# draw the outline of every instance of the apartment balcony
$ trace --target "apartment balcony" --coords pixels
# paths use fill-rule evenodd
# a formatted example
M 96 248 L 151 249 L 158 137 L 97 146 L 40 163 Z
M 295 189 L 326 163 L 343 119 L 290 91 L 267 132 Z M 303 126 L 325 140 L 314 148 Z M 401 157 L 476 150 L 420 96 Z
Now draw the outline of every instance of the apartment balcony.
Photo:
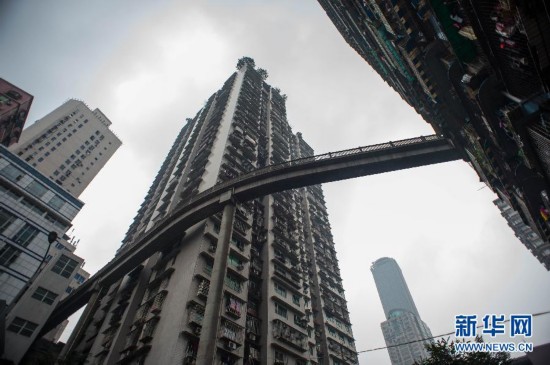
M 335 356 L 341 358 L 347 362 L 349 364 L 358 364 L 357 355 L 355 351 L 355 349 L 351 350 L 347 348 L 335 341 L 331 339 L 329 339 L 328 344 L 329 351 L 330 351 L 337 355 Z
M 246 365 L 252 365 L 260 362 L 260 357 L 261 353 L 260 350 L 251 346 L 250 346 L 248 350 L 248 356 L 245 356 L 245 358 L 247 358 L 249 363 Z
M 241 318 L 241 317 L 245 312 L 245 303 L 241 300 L 237 298 L 230 295 L 225 296 L 225 314 L 231 317 L 236 319 Z
M 169 281 L 171 276 L 175 270 L 173 267 L 169 267 L 164 270 L 156 272 L 154 279 L 149 282 L 148 287 L 150 288 L 154 287 L 158 287 L 161 289 L 166 289 L 168 286 Z
M 237 216 L 236 216 L 233 223 L 233 228 L 244 237 L 248 236 L 247 235 L 247 232 L 250 230 L 251 226 L 248 222 Z
M 122 355 L 121 359 L 118 363 L 122 365 L 129 364 L 133 363 L 135 360 L 141 357 L 143 358 L 150 350 L 151 349 L 151 345 L 147 344 L 143 344 L 142 346 L 138 347 L 135 349 L 123 352 Z M 104 356 L 106 356 L 108 352 L 109 351 L 105 350 Z M 102 360 L 98 361 L 102 363 Z M 98 356 L 100 355 L 99 353 Z
M 243 220 L 246 221 L 251 217 L 251 213 L 249 209 L 243 205 L 242 204 L 238 204 L 236 208 L 236 212 L 235 212 L 238 217 Z
M 188 312 L 187 325 L 190 330 L 184 329 L 182 332 L 188 333 L 194 336 L 200 336 L 201 331 L 204 318 L 204 313 L 205 307 L 196 302 L 192 301 L 188 306 Z
M 184 365 L 195 365 L 196 363 L 196 359 L 198 351 L 198 342 L 194 342 L 190 341 L 187 346 L 185 352 L 185 354 L 183 362 Z
M 256 318 L 249 315 L 247 315 L 246 320 L 246 329 L 247 339 L 251 341 L 255 342 L 260 339 L 261 322 L 260 320 Z
M 124 351 L 130 351 L 134 350 L 137 346 L 137 343 L 142 330 L 142 326 L 137 326 L 130 331 L 126 337 L 125 345 L 124 347 Z
M 237 346 L 241 346 L 243 341 L 243 336 L 244 332 L 244 328 L 231 321 L 222 318 L 219 333 L 218 335 L 220 339 L 224 339 L 228 342 L 234 343 Z M 233 351 L 236 347 L 232 349 Z
M 293 231 L 292 233 L 287 230 L 286 227 L 281 224 L 277 224 L 273 227 L 272 231 L 277 241 L 278 240 L 279 240 L 283 241 L 286 245 L 291 247 L 293 251 L 297 249 L 297 244 L 298 246 L 296 234 Z
M 287 344 L 303 352 L 307 351 L 308 347 L 307 340 L 307 335 L 297 330 L 280 320 L 277 319 L 273 321 L 273 331 L 272 333 L 274 338 Z
M 249 243 L 248 241 L 243 238 L 243 237 L 247 237 L 240 234 L 233 234 L 230 241 L 230 242 L 233 248 L 234 247 L 238 250 L 237 254 L 242 257 L 243 260 L 247 261 L 249 260 L 245 253 L 245 248 Z M 238 232 L 233 232 L 236 233 L 240 233 Z
M 333 294 L 337 295 L 339 297 L 344 298 L 344 291 L 336 287 L 330 285 L 326 282 L 324 281 L 320 281 L 320 286 L 326 290 L 329 290 L 330 293 Z
M 142 335 L 140 339 L 141 342 L 146 343 L 151 341 L 153 337 L 154 332 L 158 323 L 160 319 L 158 317 L 154 317 L 150 319 L 145 323 Z
M 151 305 L 150 309 L 150 313 L 156 315 L 161 312 L 164 302 L 169 291 L 165 290 L 161 290 L 151 298 L 147 300 Z
M 230 134 L 228 138 L 232 145 L 235 146 L 240 146 L 243 138 L 242 135 L 242 134 L 234 132 L 231 134 Z
M 200 298 L 206 299 L 208 296 L 210 282 L 208 280 L 204 279 L 202 279 L 199 283 L 197 291 L 197 296 L 202 297 Z
M 294 288 L 299 289 L 301 288 L 301 278 L 289 269 L 279 264 L 274 264 L 274 273 L 277 277 L 281 278 L 287 283 L 291 284 Z
M 150 310 L 151 306 L 151 302 L 148 301 L 142 304 L 141 304 L 136 313 L 134 323 L 135 326 L 139 326 L 144 324 L 146 320 Z
M 274 234 L 273 246 L 279 249 L 290 258 L 292 259 L 296 259 L 300 256 L 297 250 L 297 245 L 294 241 L 290 241 L 282 236 L 277 234 Z
M 245 281 L 249 278 L 246 274 L 246 267 L 245 262 L 239 254 L 239 256 L 235 255 L 233 250 L 230 254 L 227 268 L 232 272 L 232 274 L 240 278 L 241 280 Z
M 225 286 L 230 289 L 237 294 L 240 294 L 243 290 L 244 285 L 243 285 L 246 280 L 243 276 L 238 277 L 233 273 L 228 273 L 225 278 Z

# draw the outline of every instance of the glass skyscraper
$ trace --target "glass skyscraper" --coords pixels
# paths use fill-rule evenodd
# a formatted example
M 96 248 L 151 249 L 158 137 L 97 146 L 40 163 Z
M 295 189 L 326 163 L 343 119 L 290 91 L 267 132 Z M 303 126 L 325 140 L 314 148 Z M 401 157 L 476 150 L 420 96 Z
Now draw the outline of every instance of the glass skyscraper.
M 432 337 L 431 331 L 421 319 L 399 266 L 395 260 L 391 258 L 384 257 L 379 259 L 372 264 L 371 269 L 387 320 L 382 322 L 381 326 L 390 357 L 392 365 L 410 365 L 424 357 L 429 357 L 424 346 L 431 340 L 421 341 Z

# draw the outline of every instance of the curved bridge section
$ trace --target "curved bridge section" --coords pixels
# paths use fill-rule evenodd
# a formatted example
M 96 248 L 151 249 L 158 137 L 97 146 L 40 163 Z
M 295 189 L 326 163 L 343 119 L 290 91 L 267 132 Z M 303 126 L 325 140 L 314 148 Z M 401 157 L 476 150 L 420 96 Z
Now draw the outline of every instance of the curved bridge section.
M 75 312 L 89 301 L 93 293 L 100 288 L 111 285 L 155 253 L 168 246 L 187 229 L 193 225 L 222 210 L 226 204 L 236 201 L 245 201 L 285 190 L 404 169 L 457 160 L 461 157 L 448 140 L 436 135 L 431 135 L 329 153 L 290 161 L 262 168 L 217 185 L 189 199 L 180 201 L 178 208 L 161 220 L 143 236 L 123 250 L 94 275 L 71 294 L 58 304 L 41 332 L 46 332 Z

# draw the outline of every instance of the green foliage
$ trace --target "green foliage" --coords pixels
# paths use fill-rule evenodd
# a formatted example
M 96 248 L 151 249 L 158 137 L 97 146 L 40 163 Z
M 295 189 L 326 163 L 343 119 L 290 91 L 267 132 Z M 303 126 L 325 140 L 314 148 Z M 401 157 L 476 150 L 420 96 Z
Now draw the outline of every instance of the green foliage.
M 448 342 L 447 340 L 442 339 L 425 347 L 429 351 L 430 357 L 421 361 L 414 362 L 414 365 L 467 365 L 471 364 L 480 365 L 506 365 L 511 364 L 510 355 L 505 352 L 492 353 L 486 352 L 463 352 L 459 353 L 455 349 L 455 341 Z M 476 336 L 475 342 L 482 343 L 484 339 L 480 336 Z M 456 342 L 470 342 L 463 340 L 463 341 L 457 340 Z
M 254 68 L 256 67 L 254 59 L 245 56 L 245 57 L 240 58 L 237 63 L 237 69 L 240 70 L 246 64 L 252 68 Z
M 257 68 L 257 70 L 256 70 L 260 76 L 261 76 L 264 81 L 268 78 L 268 73 L 265 69 L 261 68 Z

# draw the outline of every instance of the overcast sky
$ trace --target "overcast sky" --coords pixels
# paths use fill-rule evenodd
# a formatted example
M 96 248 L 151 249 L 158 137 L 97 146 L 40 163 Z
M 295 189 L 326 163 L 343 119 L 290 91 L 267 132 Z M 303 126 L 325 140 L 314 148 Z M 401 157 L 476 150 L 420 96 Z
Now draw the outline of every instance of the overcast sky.
M 99 107 L 110 119 L 123 145 L 80 198 L 87 204 L 74 221 L 74 235 L 81 240 L 76 253 L 87 259 L 85 268 L 93 274 L 113 256 L 186 117 L 193 117 L 210 95 L 233 73 L 238 57 L 252 56 L 258 66 L 269 70 L 268 82 L 288 95 L 287 113 L 294 132 L 301 131 L 316 154 L 434 133 L 431 129 L 346 43 L 315 0 L 233 1 L 148 1 L 0 0 L 0 76 L 35 96 L 27 125 L 48 113 L 71 97 L 84 100 L 92 109 Z M 518 240 L 491 201 L 496 197 L 466 163 L 460 161 L 323 185 L 358 351 L 385 346 L 380 324 L 385 318 L 370 270 L 371 263 L 384 255 L 397 259 L 420 313 L 434 335 L 453 331 L 455 314 L 505 314 L 542 312 L 550 309 L 550 275 Z M 532 343 L 550 343 L 550 316 L 536 318 Z M 386 350 L 359 354 L 361 364 L 391 364 Z M 507 335 L 498 341 L 509 341 Z

